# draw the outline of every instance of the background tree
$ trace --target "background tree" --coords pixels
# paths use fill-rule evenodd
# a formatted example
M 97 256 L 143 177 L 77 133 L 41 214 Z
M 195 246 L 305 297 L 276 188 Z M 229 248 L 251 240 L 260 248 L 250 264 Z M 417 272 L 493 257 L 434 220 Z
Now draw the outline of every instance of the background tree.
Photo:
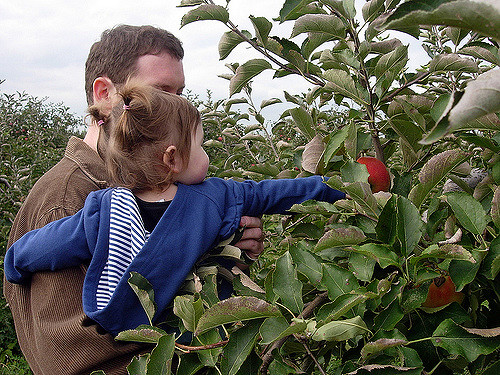
M 35 181 L 62 157 L 67 141 L 71 135 L 81 135 L 77 128 L 83 124 L 81 120 L 69 112 L 68 108 L 61 104 L 48 103 L 45 99 L 40 99 L 25 93 L 6 94 L 2 92 L 0 99 L 0 206 L 1 213 L 0 218 L 0 268 L 3 270 L 3 255 L 5 254 L 10 227 L 18 210 Z M 0 304 L 0 374 L 20 374 L 31 373 L 21 354 L 18 346 L 11 315 L 2 293 Z M 3 291 L 3 273 L 0 285 Z

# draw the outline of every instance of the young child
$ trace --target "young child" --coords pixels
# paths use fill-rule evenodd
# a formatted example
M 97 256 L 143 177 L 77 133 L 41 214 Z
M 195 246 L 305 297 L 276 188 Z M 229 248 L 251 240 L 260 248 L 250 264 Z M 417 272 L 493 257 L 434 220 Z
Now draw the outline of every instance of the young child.
M 103 137 L 109 137 L 109 142 L 99 142 L 99 151 L 104 156 L 114 187 L 90 193 L 83 209 L 76 214 L 51 223 L 42 228 L 29 232 L 15 243 L 6 253 L 4 267 L 7 279 L 14 283 L 27 283 L 35 272 L 54 270 L 89 263 L 83 287 L 83 308 L 85 313 L 113 335 L 149 322 L 127 279 L 131 272 L 137 272 L 146 278 L 154 287 L 158 313 L 154 320 L 158 322 L 197 260 L 220 241 L 229 238 L 238 228 L 242 215 L 259 216 L 263 214 L 286 213 L 292 205 L 310 199 L 331 202 L 344 198 L 346 194 L 328 187 L 321 176 L 293 179 L 238 182 L 216 178 L 205 179 L 209 163 L 208 157 L 203 148 L 203 133 L 199 111 L 185 99 L 151 87 L 130 82 L 119 92 L 123 101 L 113 109 L 110 118 L 102 118 L 99 108 L 90 108 L 90 113 L 100 121 Z

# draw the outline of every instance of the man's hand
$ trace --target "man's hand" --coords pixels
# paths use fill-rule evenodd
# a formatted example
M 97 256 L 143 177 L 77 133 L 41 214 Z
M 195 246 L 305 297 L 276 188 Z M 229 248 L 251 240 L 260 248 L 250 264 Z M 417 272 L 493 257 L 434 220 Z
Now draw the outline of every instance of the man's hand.
M 245 228 L 242 237 L 239 242 L 234 245 L 243 251 L 245 251 L 247 255 L 250 259 L 257 259 L 262 252 L 264 248 L 263 242 L 264 238 L 263 236 L 262 221 L 260 218 L 256 217 L 243 216 L 240 222 L 240 226 Z

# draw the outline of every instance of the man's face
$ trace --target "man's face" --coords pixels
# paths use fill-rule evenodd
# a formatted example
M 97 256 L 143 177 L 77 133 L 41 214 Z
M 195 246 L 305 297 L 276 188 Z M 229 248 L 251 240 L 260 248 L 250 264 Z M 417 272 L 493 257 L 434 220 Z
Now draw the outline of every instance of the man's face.
M 185 83 L 182 60 L 178 60 L 166 52 L 156 55 L 145 55 L 138 58 L 137 63 L 137 72 L 133 78 L 137 78 L 147 84 L 169 93 L 180 95 L 184 89 Z

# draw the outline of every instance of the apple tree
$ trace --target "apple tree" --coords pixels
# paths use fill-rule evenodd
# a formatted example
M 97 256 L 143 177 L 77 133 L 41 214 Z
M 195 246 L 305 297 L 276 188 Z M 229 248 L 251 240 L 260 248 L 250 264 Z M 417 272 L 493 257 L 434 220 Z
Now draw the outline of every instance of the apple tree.
M 180 6 L 187 7 L 181 27 L 199 27 L 198 22 L 221 22 L 228 27 L 217 48 L 221 59 L 228 60 L 241 44 L 254 50 L 256 58 L 226 64 L 229 98 L 211 103 L 204 110 L 204 125 L 218 136 L 205 144 L 218 152 L 211 169 L 213 175 L 243 179 L 294 178 L 315 174 L 329 176 L 328 185 L 347 193 L 349 198 L 333 205 L 310 201 L 293 207 L 294 216 L 265 218 L 266 250 L 248 274 L 214 267 L 196 269 L 188 292 L 178 294 L 173 303 L 174 326 L 193 335 L 189 346 L 176 342 L 176 337 L 150 325 L 120 334 L 117 339 L 155 343 L 152 353 L 135 359 L 129 367 L 129 373 L 160 373 L 257 374 L 496 374 L 500 369 L 500 277 L 500 121 L 498 115 L 500 108 L 500 4 L 491 0 L 371 0 L 358 7 L 354 0 L 285 0 L 278 15 L 249 17 L 254 30 L 241 30 L 231 18 L 228 1 L 182 0 Z M 307 93 L 291 93 L 284 88 L 282 98 L 269 98 L 256 105 L 252 96 L 252 81 L 265 70 L 273 72 L 273 85 L 286 76 L 295 76 L 311 84 Z M 369 183 L 371 174 L 359 157 L 373 157 L 387 166 L 391 176 L 390 190 L 373 192 Z M 412 72 L 408 46 L 398 38 L 402 32 L 420 41 L 428 59 Z M 130 280 L 150 317 L 155 311 L 150 285 L 137 274 Z M 220 302 L 217 297 L 215 280 L 217 272 L 232 280 L 236 295 Z M 284 102 L 290 104 L 277 122 L 266 122 L 262 109 Z M 283 24 L 293 24 L 291 35 L 287 38 L 275 34 Z M 224 243 L 224 255 L 235 256 L 234 247 Z

